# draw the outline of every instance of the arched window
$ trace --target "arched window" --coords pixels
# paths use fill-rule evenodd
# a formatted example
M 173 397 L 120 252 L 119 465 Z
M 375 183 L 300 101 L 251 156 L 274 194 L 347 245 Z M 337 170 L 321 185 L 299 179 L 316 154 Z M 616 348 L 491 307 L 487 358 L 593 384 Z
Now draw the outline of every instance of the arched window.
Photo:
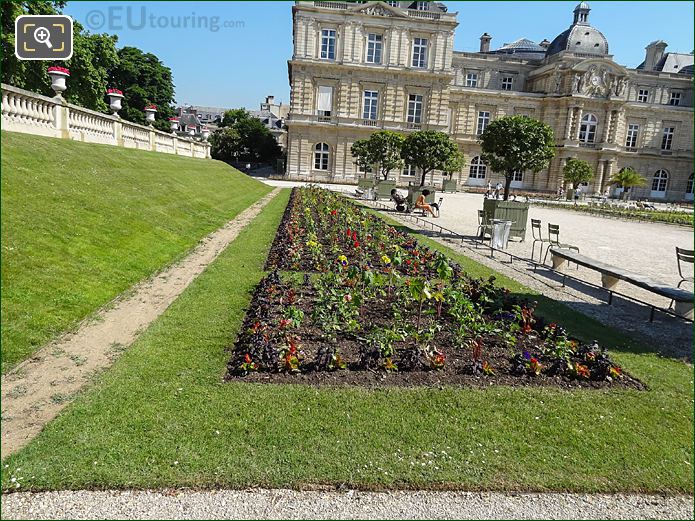
M 652 184 L 651 192 L 665 192 L 667 187 L 668 179 L 668 171 L 661 169 L 656 171 L 653 177 Z
M 687 180 L 686 191 L 687 194 L 693 194 L 693 192 L 694 174 L 691 174 Z
M 329 170 L 329 145 L 325 143 L 319 143 L 315 145 L 314 160 L 314 169 L 319 170 Z
M 474 179 L 485 179 L 486 175 L 487 166 L 483 162 L 480 156 L 475 156 L 471 161 L 469 173 L 469 178 Z
M 583 116 L 580 124 L 579 141 L 586 143 L 593 143 L 595 140 L 596 131 L 597 127 L 597 117 L 590 113 Z

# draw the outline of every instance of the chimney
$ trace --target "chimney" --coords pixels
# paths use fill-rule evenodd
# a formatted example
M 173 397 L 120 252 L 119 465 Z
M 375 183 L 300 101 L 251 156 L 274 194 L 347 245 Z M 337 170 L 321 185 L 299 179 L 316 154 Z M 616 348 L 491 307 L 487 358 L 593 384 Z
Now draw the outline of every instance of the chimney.
M 270 95 L 266 96 L 266 104 L 271 105 L 275 104 L 274 103 L 274 96 Z
M 540 42 L 539 45 L 545 49 L 547 49 L 550 45 L 551 42 L 547 39 L 542 39 L 544 40 Z
M 664 54 L 666 48 L 668 44 L 662 40 L 658 40 L 651 43 L 646 47 L 646 53 L 644 67 L 644 71 L 653 71 L 658 63 L 662 58 Z
M 485 52 L 489 52 L 490 48 L 490 43 L 492 39 L 492 38 L 488 33 L 484 33 L 480 38 L 480 51 L 478 51 L 482 53 Z

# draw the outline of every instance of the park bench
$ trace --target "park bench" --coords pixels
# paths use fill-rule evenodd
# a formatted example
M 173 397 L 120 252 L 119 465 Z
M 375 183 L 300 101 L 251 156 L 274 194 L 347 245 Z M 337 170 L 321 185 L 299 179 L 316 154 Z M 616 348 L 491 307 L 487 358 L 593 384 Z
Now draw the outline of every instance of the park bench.
M 692 292 L 670 286 L 661 282 L 654 281 L 642 275 L 592 259 L 575 251 L 562 248 L 551 248 L 553 270 L 558 270 L 567 260 L 587 268 L 600 272 L 603 288 L 609 291 L 609 305 L 611 304 L 613 291 L 620 280 L 624 281 L 651 292 L 673 300 L 673 309 L 676 314 L 692 320 L 693 316 L 693 302 L 695 296 Z M 646 303 L 651 306 L 650 320 L 652 322 L 656 306 Z

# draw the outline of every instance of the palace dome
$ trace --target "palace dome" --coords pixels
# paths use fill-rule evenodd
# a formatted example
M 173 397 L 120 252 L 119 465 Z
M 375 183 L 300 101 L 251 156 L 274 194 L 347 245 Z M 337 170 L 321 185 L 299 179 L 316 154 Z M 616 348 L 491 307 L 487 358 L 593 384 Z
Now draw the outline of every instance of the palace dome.
M 551 43 L 546 52 L 546 57 L 564 51 L 568 51 L 579 54 L 604 56 L 608 54 L 608 43 L 603 33 L 589 24 L 588 19 L 590 8 L 587 2 L 582 2 L 574 8 L 574 20 L 572 26 L 557 36 Z

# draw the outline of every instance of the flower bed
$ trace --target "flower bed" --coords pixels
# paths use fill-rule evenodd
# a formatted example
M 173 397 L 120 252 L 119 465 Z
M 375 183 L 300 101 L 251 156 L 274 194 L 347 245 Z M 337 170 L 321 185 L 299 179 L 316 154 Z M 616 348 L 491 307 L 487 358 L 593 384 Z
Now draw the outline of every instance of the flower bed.
M 336 194 L 315 188 L 294 189 L 267 262 L 267 269 L 273 270 L 256 288 L 228 367 L 228 378 L 262 382 L 296 382 L 369 385 L 472 384 L 542 385 L 603 387 L 613 385 L 643 388 L 638 381 L 625 374 L 596 342 L 586 345 L 570 337 L 560 325 L 547 323 L 534 313 L 534 303 L 520 300 L 494 283 L 494 278 L 479 280 L 468 277 L 457 264 Z

